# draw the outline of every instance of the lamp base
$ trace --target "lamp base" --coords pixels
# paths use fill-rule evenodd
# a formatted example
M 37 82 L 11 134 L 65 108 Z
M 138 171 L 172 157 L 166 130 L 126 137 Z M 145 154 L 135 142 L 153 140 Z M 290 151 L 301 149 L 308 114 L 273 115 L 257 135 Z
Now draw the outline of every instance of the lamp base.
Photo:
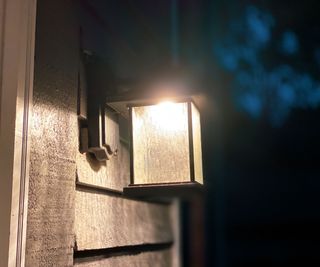
M 155 184 L 139 184 L 131 185 L 124 187 L 123 192 L 125 196 L 139 198 L 146 198 L 151 199 L 161 197 L 175 197 L 188 199 L 199 196 L 203 195 L 204 191 L 203 185 L 197 182 L 183 182 L 181 183 L 177 183 Z

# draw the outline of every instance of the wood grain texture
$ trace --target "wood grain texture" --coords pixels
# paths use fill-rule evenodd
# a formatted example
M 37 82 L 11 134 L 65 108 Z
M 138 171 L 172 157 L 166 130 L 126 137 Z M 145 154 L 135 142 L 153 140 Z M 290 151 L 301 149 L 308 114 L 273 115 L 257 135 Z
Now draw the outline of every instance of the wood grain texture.
M 75 158 L 77 147 L 77 118 L 74 110 L 62 106 L 68 102 L 75 107 L 75 102 L 71 97 L 67 98 L 61 95 L 64 101 L 60 100 L 59 104 L 55 102 L 51 105 L 44 103 L 43 94 L 38 92 L 42 83 L 36 80 L 33 113 L 31 127 L 32 139 L 31 137 L 30 168 L 29 197 L 27 228 L 26 253 L 26 266 L 71 266 L 74 241 L 73 229 L 74 213 L 75 174 L 76 170 Z M 50 75 L 42 76 L 51 79 Z
M 106 109 L 105 112 L 105 130 L 106 128 L 105 135 L 105 143 L 109 146 L 112 151 L 113 152 L 119 148 L 119 129 L 118 114 L 113 111 L 110 109 Z
M 75 194 L 76 152 L 78 147 L 77 106 L 78 58 L 79 54 L 78 39 L 78 29 L 76 21 L 76 13 L 72 1 L 54 1 L 44 0 L 38 1 L 37 13 L 34 92 L 33 107 L 30 129 L 31 146 L 30 151 L 30 175 L 26 246 L 26 261 L 25 266 L 29 267 L 40 266 L 64 267 L 73 265 L 74 227 L 74 202 Z
M 77 166 L 77 182 L 81 184 L 95 186 L 122 192 L 123 188 L 129 184 L 130 179 L 129 164 L 129 150 L 126 144 L 120 142 L 119 133 L 118 115 L 113 113 L 108 110 L 105 117 L 106 133 L 105 141 L 113 151 L 117 150 L 116 155 L 111 157 L 110 159 L 103 162 L 97 160 L 89 153 L 78 153 L 76 158 Z
M 104 194 L 77 190 L 76 195 L 75 224 L 75 231 L 77 250 L 82 250 L 108 248 L 122 246 L 171 242 L 172 240 L 172 233 L 170 215 L 170 206 L 130 200 L 115 196 L 111 196 Z
M 180 212 L 181 208 L 181 204 L 180 200 L 176 198 L 176 199 L 173 200 L 171 208 L 172 227 L 173 229 L 174 241 L 173 245 L 171 249 L 172 253 L 172 261 L 170 266 L 174 267 L 178 267 L 182 266 L 182 257 L 181 236 L 182 232 L 180 229 L 181 223 Z
M 88 185 L 100 187 L 117 191 L 122 191 L 124 187 L 128 185 L 130 180 L 129 165 L 129 151 L 126 145 L 119 141 L 119 144 L 117 156 L 113 157 L 105 162 L 100 162 L 95 159 L 92 155 L 88 153 L 82 154 L 79 152 L 76 157 L 77 173 L 77 183 Z
M 163 250 L 165 251 L 160 251 L 146 252 L 134 255 L 128 255 L 112 257 L 89 262 L 76 263 L 74 266 L 79 267 L 152 267 L 178 267 L 172 264 L 172 252 L 169 250 Z

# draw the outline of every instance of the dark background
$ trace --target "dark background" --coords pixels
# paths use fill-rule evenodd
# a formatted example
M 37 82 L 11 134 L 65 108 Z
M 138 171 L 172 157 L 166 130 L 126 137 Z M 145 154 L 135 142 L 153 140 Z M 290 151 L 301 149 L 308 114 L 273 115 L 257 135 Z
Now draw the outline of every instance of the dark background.
M 184 240 L 184 266 L 280 266 L 320 266 L 319 202 L 320 118 L 319 70 L 320 66 L 320 1 L 241 1 L 169 0 L 149 1 L 145 0 L 101 1 L 79 0 L 79 15 L 82 22 L 82 37 L 83 49 L 88 50 L 107 61 L 118 80 L 127 80 L 145 77 L 160 69 L 176 66 L 188 70 L 189 75 L 201 81 L 199 88 L 207 100 L 202 107 L 202 123 L 204 170 L 207 193 L 204 202 L 205 227 L 190 221 L 191 211 L 184 211 L 185 234 L 191 238 Z M 203 237 L 206 244 L 194 243 L 200 242 Z

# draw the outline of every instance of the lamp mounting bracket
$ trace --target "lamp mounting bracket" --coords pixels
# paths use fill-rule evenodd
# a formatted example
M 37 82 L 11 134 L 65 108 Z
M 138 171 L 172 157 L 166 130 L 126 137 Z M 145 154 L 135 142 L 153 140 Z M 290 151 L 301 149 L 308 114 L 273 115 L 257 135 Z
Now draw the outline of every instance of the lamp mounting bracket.
M 106 118 L 106 114 L 113 112 L 111 108 L 106 105 L 106 93 L 116 89 L 114 89 L 114 78 L 106 62 L 88 52 L 82 53 L 78 77 L 78 106 L 79 130 L 80 151 L 83 153 L 88 152 L 93 154 L 97 160 L 102 161 L 109 160 L 113 157 L 117 156 L 118 149 L 115 143 L 109 142 L 108 137 L 108 132 Z

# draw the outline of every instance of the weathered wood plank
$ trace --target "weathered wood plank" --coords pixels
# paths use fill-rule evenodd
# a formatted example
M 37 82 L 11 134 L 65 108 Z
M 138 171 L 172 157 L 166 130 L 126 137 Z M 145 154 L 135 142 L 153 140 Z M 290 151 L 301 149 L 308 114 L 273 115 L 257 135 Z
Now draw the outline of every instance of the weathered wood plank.
M 82 250 L 106 248 L 133 245 L 172 242 L 172 234 L 170 214 L 170 206 L 125 199 L 120 197 L 81 190 L 76 190 L 75 229 L 77 250 Z
M 77 107 L 77 77 L 79 48 L 78 35 L 79 30 L 74 3 L 60 0 L 56 1 L 38 1 L 37 8 L 34 94 L 30 131 L 31 146 L 30 151 L 30 176 L 26 242 L 26 267 L 43 266 L 67 267 L 73 265 L 74 227 L 74 209 L 76 164 L 75 159 L 78 146 Z M 55 38 L 51 38 L 54 32 Z
M 100 187 L 117 191 L 122 191 L 124 187 L 128 185 L 130 180 L 129 165 L 129 150 L 126 145 L 121 142 L 119 144 L 117 156 L 113 157 L 105 162 L 100 162 L 95 159 L 91 154 L 87 153 L 83 154 L 77 153 L 76 161 L 77 167 L 77 182 L 81 184 L 90 185 Z
M 117 149 L 117 154 L 104 162 L 99 161 L 94 158 L 94 156 L 89 153 L 78 153 L 76 161 L 77 163 L 77 183 L 82 184 L 100 187 L 117 191 L 122 191 L 124 187 L 128 185 L 130 180 L 129 165 L 129 150 L 126 144 L 120 142 L 119 133 L 118 115 L 107 110 L 105 118 L 106 130 L 107 130 L 105 138 L 106 144 L 108 144 L 113 152 Z
M 181 245 L 181 233 L 180 228 L 181 224 L 180 217 L 180 212 L 181 208 L 180 207 L 181 203 L 179 199 L 174 199 L 171 205 L 171 210 L 172 226 L 174 238 L 174 242 L 172 248 L 171 247 L 172 253 L 172 265 L 170 266 L 178 267 L 182 266 L 181 255 L 182 250 Z
M 160 251 L 146 252 L 134 255 L 127 255 L 107 258 L 105 259 L 101 259 L 94 261 L 87 262 L 77 263 L 73 266 L 80 267 L 119 267 L 129 266 L 132 267 L 168 267 L 172 266 L 176 267 L 172 263 L 172 255 L 171 250 L 163 250 L 165 251 Z
M 74 215 L 75 174 L 76 170 L 75 158 L 77 146 L 77 118 L 75 114 L 75 105 L 73 110 L 65 108 L 61 99 L 59 104 L 54 100 L 52 104 L 44 103 L 43 95 L 38 91 L 41 85 L 40 81 L 35 81 L 35 95 L 31 128 L 30 178 L 29 189 L 29 199 L 27 225 L 26 250 L 26 266 L 71 266 L 74 241 L 73 229 Z M 64 98 L 66 102 L 72 103 L 74 98 Z M 44 75 L 44 77 L 50 77 L 52 75 Z

